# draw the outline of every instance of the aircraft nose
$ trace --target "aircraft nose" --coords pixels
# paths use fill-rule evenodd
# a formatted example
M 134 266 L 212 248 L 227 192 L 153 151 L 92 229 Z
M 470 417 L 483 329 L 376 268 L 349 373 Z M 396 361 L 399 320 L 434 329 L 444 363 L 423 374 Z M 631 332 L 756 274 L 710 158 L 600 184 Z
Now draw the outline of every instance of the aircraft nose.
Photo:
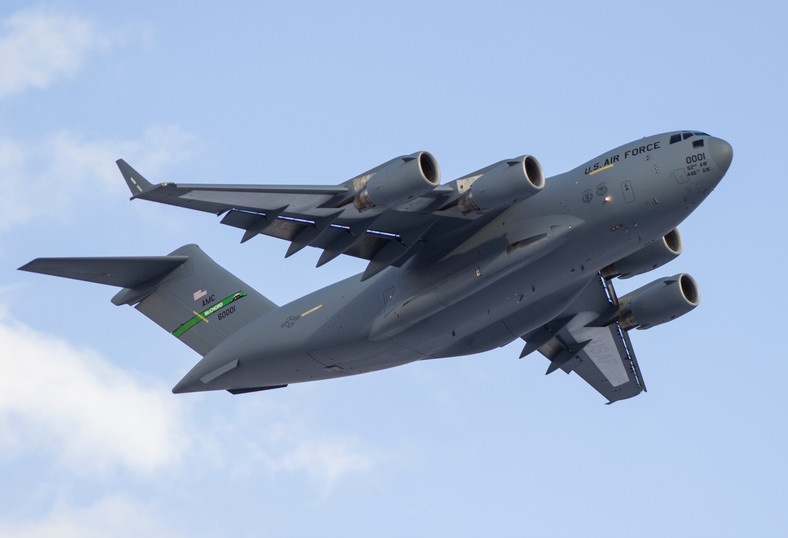
M 710 153 L 713 160 L 722 170 L 723 174 L 727 171 L 732 161 L 733 155 L 733 151 L 731 145 L 722 139 L 714 139 L 713 142 Z

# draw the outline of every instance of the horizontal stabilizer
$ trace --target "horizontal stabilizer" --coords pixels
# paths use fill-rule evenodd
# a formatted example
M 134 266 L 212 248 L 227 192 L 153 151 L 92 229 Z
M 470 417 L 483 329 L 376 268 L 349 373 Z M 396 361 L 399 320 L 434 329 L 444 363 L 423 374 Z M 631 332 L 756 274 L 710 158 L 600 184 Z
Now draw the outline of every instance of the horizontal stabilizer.
M 174 256 L 118 257 L 82 257 L 60 258 L 38 258 L 19 268 L 20 270 L 126 288 L 133 288 L 171 272 L 187 260 L 189 256 L 178 255 Z

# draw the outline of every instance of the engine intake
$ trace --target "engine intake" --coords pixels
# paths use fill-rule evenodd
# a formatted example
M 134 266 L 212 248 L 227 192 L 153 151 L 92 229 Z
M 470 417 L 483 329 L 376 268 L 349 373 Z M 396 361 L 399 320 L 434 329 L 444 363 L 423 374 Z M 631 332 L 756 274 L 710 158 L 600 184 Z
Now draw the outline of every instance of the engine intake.
M 680 255 L 683 250 L 683 241 L 678 229 L 673 229 L 659 240 L 654 242 L 610 265 L 602 269 L 602 275 L 607 278 L 618 276 L 624 279 L 650 271 L 671 261 Z
M 434 157 L 426 151 L 422 151 L 406 156 L 399 157 L 363 174 L 354 180 L 356 193 L 353 200 L 355 207 L 360 211 L 378 207 L 397 207 L 434 189 L 440 182 L 440 169 Z
M 620 308 L 618 317 L 621 327 L 626 330 L 634 328 L 645 329 L 668 322 L 685 314 L 698 306 L 700 299 L 700 292 L 696 281 L 689 274 L 682 273 L 671 277 L 659 279 L 630 293 L 619 299 Z
M 545 179 L 542 166 L 536 158 L 530 155 L 525 155 L 515 159 L 505 160 L 492 166 L 489 170 L 478 177 L 472 182 L 468 190 L 459 198 L 458 203 L 460 210 L 464 213 L 510 205 L 525 199 L 539 192 L 545 186 Z

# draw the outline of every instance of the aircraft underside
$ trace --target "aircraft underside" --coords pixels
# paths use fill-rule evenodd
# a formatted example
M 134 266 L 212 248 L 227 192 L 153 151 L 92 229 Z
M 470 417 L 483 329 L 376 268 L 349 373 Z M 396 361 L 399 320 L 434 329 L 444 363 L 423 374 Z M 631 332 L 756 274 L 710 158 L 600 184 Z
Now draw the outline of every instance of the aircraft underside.
M 203 357 L 173 389 L 175 393 L 214 390 L 242 393 L 281 387 L 289 384 L 365 373 L 419 360 L 479 353 L 523 339 L 521 358 L 536 351 L 548 359 L 547 374 L 560 369 L 580 376 L 611 403 L 640 394 L 646 388 L 629 336 L 630 329 L 646 329 L 672 321 L 698 306 L 698 284 L 685 272 L 661 278 L 619 297 L 612 280 L 647 273 L 675 259 L 684 247 L 677 226 L 705 199 L 726 173 L 732 161 L 732 148 L 725 141 L 697 131 L 680 131 L 647 137 L 615 148 L 565 173 L 546 179 L 540 163 L 531 155 L 505 159 L 442 185 L 436 158 L 424 151 L 398 157 L 337 185 L 245 185 L 150 183 L 123 160 L 116 161 L 133 197 L 223 216 L 221 223 L 244 230 L 242 243 L 262 234 L 290 241 L 286 257 L 308 246 L 322 249 L 318 267 L 343 254 L 368 260 L 366 270 L 280 307 L 212 260 L 195 245 L 186 245 L 165 256 L 35 259 L 20 269 L 120 287 L 111 302 L 134 307 Z

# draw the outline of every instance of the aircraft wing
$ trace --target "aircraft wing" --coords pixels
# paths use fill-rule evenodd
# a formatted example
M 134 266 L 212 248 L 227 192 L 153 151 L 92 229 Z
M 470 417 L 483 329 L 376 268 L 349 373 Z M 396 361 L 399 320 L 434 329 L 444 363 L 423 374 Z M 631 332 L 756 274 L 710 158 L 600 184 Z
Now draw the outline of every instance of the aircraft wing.
M 605 324 L 618 310 L 618 301 L 610 281 L 600 277 L 591 281 L 565 311 L 557 319 L 522 337 L 527 342 L 521 357 L 537 350 L 551 361 L 546 374 L 560 369 L 568 374 L 573 371 L 611 402 L 633 397 L 646 389 L 628 334 L 616 322 Z
M 242 243 L 260 233 L 292 242 L 285 256 L 290 256 L 306 246 L 320 247 L 324 251 L 316 265 L 320 266 L 342 254 L 370 260 L 361 280 L 370 277 L 390 265 L 399 266 L 412 256 L 424 242 L 441 238 L 441 246 L 448 247 L 445 239 L 459 228 L 477 219 L 479 215 L 464 215 L 455 209 L 443 210 L 448 202 L 457 197 L 457 189 L 444 184 L 398 208 L 375 208 L 360 212 L 353 204 L 353 180 L 334 186 L 176 184 L 172 183 L 151 184 L 122 159 L 116 162 L 132 194 L 132 199 L 141 199 L 223 215 L 222 223 L 245 230 Z

